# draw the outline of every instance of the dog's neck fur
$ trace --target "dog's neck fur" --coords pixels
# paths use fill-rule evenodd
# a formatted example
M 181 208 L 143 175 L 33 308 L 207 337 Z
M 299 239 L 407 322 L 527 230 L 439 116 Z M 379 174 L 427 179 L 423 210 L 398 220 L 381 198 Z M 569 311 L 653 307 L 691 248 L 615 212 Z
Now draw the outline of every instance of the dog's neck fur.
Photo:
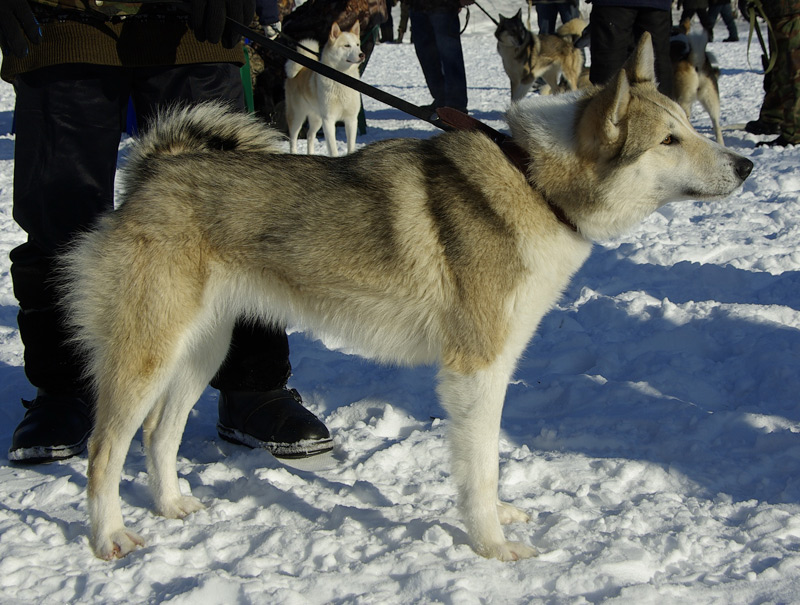
M 495 143 L 514 166 L 523 173 L 529 183 L 541 196 L 548 205 L 557 219 L 573 231 L 578 232 L 577 226 L 571 221 L 560 207 L 554 203 L 528 178 L 531 159 L 527 151 L 508 136 L 473 118 L 457 110 L 445 107 L 437 109 L 437 114 L 444 123 L 456 130 L 477 131 L 484 133 Z

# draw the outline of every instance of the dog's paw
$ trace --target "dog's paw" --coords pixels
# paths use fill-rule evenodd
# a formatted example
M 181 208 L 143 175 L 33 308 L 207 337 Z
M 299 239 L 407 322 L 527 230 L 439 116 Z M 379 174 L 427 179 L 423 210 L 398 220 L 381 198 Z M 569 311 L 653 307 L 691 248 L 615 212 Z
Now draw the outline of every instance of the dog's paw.
M 145 542 L 139 535 L 124 528 L 122 528 L 109 534 L 109 535 L 93 539 L 93 548 L 97 557 L 106 560 L 120 559 L 138 547 L 143 546 Z
M 205 507 L 200 500 L 192 496 L 182 496 L 167 502 L 163 502 L 158 506 L 158 510 L 161 515 L 168 518 L 175 518 L 177 519 L 185 517 L 190 514 L 204 509 Z
M 537 550 L 520 542 L 505 541 L 507 542 L 483 548 L 478 553 L 487 558 L 494 558 L 503 561 L 515 561 L 538 556 Z
M 517 522 L 526 523 L 530 521 L 530 516 L 526 513 L 510 504 L 503 502 L 498 502 L 497 510 L 500 523 L 504 525 Z

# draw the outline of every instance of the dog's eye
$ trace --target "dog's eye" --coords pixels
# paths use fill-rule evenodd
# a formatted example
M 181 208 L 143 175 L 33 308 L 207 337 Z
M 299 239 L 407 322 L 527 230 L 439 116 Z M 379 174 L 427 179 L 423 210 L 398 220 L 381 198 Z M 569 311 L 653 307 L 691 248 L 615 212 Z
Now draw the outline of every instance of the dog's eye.
M 662 145 L 672 145 L 676 143 L 677 139 L 672 135 L 667 135 L 661 142 Z

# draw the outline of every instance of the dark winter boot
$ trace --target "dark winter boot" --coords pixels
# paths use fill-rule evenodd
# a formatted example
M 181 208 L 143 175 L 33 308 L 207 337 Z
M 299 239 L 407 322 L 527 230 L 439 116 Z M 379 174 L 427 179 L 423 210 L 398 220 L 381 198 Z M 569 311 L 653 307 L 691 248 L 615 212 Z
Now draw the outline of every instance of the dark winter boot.
M 777 134 L 780 132 L 780 124 L 773 122 L 767 122 L 760 119 L 756 120 L 750 121 L 745 125 L 745 131 L 749 133 L 758 135 Z
M 85 449 L 92 426 L 92 412 L 91 407 L 84 398 L 76 395 L 52 395 L 40 391 L 33 401 L 22 400 L 28 411 L 14 433 L 8 455 L 10 461 L 25 463 L 42 463 L 65 459 L 82 453 Z
M 281 388 L 268 391 L 220 391 L 218 433 L 224 440 L 254 448 L 262 448 L 279 458 L 303 458 L 330 451 L 333 447 L 333 441 L 327 428 L 317 417 L 303 406 L 299 393 L 293 389 Z

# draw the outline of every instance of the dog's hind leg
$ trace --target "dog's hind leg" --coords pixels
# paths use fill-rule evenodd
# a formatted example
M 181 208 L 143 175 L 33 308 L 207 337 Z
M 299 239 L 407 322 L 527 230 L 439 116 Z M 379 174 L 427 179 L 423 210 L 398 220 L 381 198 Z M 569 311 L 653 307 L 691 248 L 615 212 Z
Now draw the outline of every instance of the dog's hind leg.
M 318 131 L 323 126 L 322 117 L 314 115 L 308 115 L 307 138 L 307 155 L 314 155 L 315 151 L 315 144 Z
M 202 310 L 203 274 L 195 265 L 171 251 L 169 245 L 155 246 L 154 239 L 140 238 L 140 248 L 131 251 L 127 245 L 134 237 L 120 229 L 115 232 L 99 232 L 106 256 L 87 260 L 82 272 L 86 279 L 72 286 L 90 293 L 87 304 L 99 312 L 84 314 L 82 329 L 90 356 L 90 366 L 96 389 L 95 426 L 90 442 L 89 453 L 88 501 L 92 532 L 92 545 L 98 557 L 108 559 L 123 556 L 142 543 L 141 538 L 125 528 L 120 507 L 119 485 L 125 459 L 135 433 L 152 411 L 171 404 L 163 399 L 168 397 L 185 350 Z M 96 286 L 97 277 L 112 275 L 115 270 L 119 278 L 117 288 Z M 128 264 L 118 262 L 126 251 Z
M 510 372 L 505 363 L 498 361 L 491 366 L 466 375 L 445 368 L 440 372 L 438 392 L 443 406 L 448 412 L 451 424 L 449 435 L 453 476 L 458 488 L 460 505 L 470 538 L 476 551 L 483 556 L 507 561 L 528 558 L 537 554 L 536 550 L 522 543 L 506 541 L 501 524 L 528 520 L 528 516 L 514 507 L 498 501 L 499 451 L 500 419 Z
M 290 153 L 295 154 L 297 153 L 297 144 L 300 131 L 306 118 L 291 107 L 291 103 L 287 102 L 286 105 L 286 116 L 289 139 Z
M 152 407 L 163 394 L 163 385 L 155 381 L 144 383 L 135 380 L 110 382 L 101 380 L 98 385 L 95 415 L 95 426 L 89 445 L 88 490 L 88 504 L 91 523 L 92 547 L 98 558 L 109 559 L 121 557 L 144 543 L 141 537 L 126 529 L 123 521 L 119 496 L 119 484 L 125 459 L 133 437 Z
M 221 364 L 228 349 L 232 330 L 232 322 L 212 329 L 202 325 L 197 332 L 202 335 L 197 341 L 186 346 L 184 354 L 176 365 L 176 370 L 167 388 L 166 395 L 145 420 L 143 428 L 144 442 L 147 458 L 149 483 L 157 511 L 167 518 L 181 518 L 204 507 L 200 501 L 190 495 L 182 495 L 179 487 L 176 464 L 178 450 L 189 413 L 210 380 Z
M 709 115 L 714 129 L 716 139 L 719 144 L 725 145 L 720 122 L 720 107 L 719 94 L 715 83 L 710 79 L 706 79 L 702 81 L 698 91 L 698 99 L 703 107 Z

